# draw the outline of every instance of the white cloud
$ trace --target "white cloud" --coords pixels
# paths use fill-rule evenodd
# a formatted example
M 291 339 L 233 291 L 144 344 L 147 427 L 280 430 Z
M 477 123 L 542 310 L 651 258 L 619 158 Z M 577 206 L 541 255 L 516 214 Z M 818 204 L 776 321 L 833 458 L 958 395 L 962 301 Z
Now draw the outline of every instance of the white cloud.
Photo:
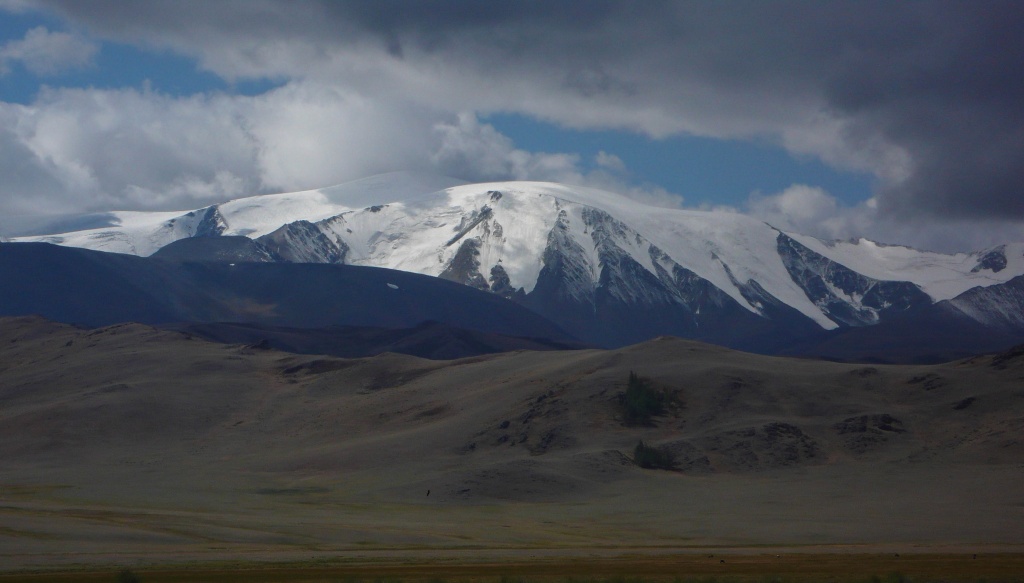
M 83 38 L 62 32 L 51 32 L 44 27 L 37 27 L 27 31 L 23 39 L 8 42 L 0 48 L 0 73 L 7 73 L 12 63 L 19 62 L 27 69 L 36 75 L 42 76 L 58 74 L 67 70 L 89 66 L 98 49 L 94 43 Z
M 315 82 L 294 82 L 256 97 L 220 94 L 174 97 L 147 90 L 48 89 L 30 106 L 0 103 L 0 118 L 6 131 L 0 131 L 0 169 L 7 169 L 0 213 L 74 212 L 121 209 L 187 209 L 246 195 L 321 187 L 391 170 L 432 171 L 471 180 L 540 180 L 605 188 L 657 204 L 678 206 L 682 199 L 655 186 L 636 187 L 624 181 L 625 166 L 615 155 L 603 153 L 604 166 L 613 166 L 615 174 L 602 167 L 586 172 L 577 154 L 535 153 L 516 148 L 511 140 L 470 113 L 458 114 L 439 124 L 445 113 L 370 97 Z
M 628 182 L 628 169 L 620 157 L 601 151 L 595 158 L 598 169 L 588 171 L 584 169 L 580 156 L 574 154 L 531 152 L 516 148 L 513 142 L 490 125 L 481 122 L 471 113 L 461 113 L 453 123 L 437 124 L 434 129 L 441 141 L 432 157 L 436 170 L 442 173 L 472 180 L 522 180 L 549 181 L 609 190 L 651 205 L 676 208 L 683 206 L 683 198 L 657 185 L 635 185 Z
M 1007 242 L 1024 240 L 1024 226 L 1015 221 L 946 219 L 924 222 L 910 221 L 884 215 L 873 198 L 854 206 L 845 206 L 823 189 L 795 183 L 781 192 L 768 195 L 752 193 L 743 208 L 737 210 L 758 218 L 782 230 L 810 235 L 825 240 L 846 240 L 864 237 L 884 243 L 905 245 L 921 249 L 950 253 L 979 250 Z
M 835 216 L 838 210 L 837 200 L 821 188 L 799 184 L 795 184 L 779 193 L 765 196 L 759 193 L 753 193 L 748 200 L 747 206 L 750 213 L 760 217 L 780 228 L 795 228 L 799 230 L 819 226 L 822 221 Z
M 833 196 L 821 188 L 795 183 L 781 192 L 768 195 L 752 192 L 742 211 L 764 221 L 781 230 L 806 234 L 825 240 L 848 239 L 865 236 L 882 242 L 908 244 L 921 247 L 925 242 L 920 237 L 911 236 L 897 228 L 899 223 L 885 224 L 875 205 L 865 202 L 852 207 L 844 206 Z
M 259 96 L 203 95 L 176 98 L 146 90 L 45 90 L 32 106 L 0 104 L 0 174 L 5 177 L 0 214 L 130 209 L 187 209 L 251 194 L 319 187 L 390 170 L 406 169 L 432 171 L 473 180 L 536 180 L 561 182 L 615 191 L 650 205 L 682 207 L 683 198 L 658 186 L 630 184 L 628 167 L 615 155 L 604 151 L 594 158 L 595 170 L 586 170 L 579 155 L 525 151 L 470 112 L 459 114 L 437 124 L 444 112 L 370 99 L 356 92 L 310 82 L 292 83 Z M 748 213 L 782 229 L 834 240 L 865 236 L 875 240 L 943 251 L 972 250 L 1024 237 L 1024 227 L 1015 222 L 951 221 L 924 224 L 887 218 L 873 199 L 852 207 L 844 206 L 822 188 L 794 184 L 780 193 L 752 195 L 742 209 L 719 207 L 703 209 Z
M 878 198 L 847 208 L 821 189 L 797 184 L 779 193 L 752 196 L 743 210 L 784 228 L 833 239 L 859 235 L 935 248 L 976 246 L 1021 236 L 1021 226 L 996 220 L 958 220 L 962 216 L 1020 216 L 1019 103 L 1015 51 L 988 51 L 989 25 L 983 13 L 964 6 L 872 5 L 854 10 L 842 3 L 814 3 L 794 12 L 781 3 L 738 8 L 727 4 L 557 3 L 508 9 L 502 4 L 410 3 L 400 12 L 369 3 L 237 1 L 147 3 L 0 0 L 0 10 L 40 9 L 96 36 L 186 55 L 224 79 L 273 78 L 285 85 L 258 97 L 213 95 L 173 98 L 146 91 L 52 90 L 29 107 L 0 104 L 0 173 L 5 180 L 0 213 L 38 209 L 182 208 L 249 193 L 316 187 L 393 169 L 432 170 L 473 180 L 510 179 L 550 180 L 615 190 L 649 203 L 679 207 L 682 198 L 655 185 L 637 185 L 622 160 L 609 151 L 586 161 L 571 153 L 525 151 L 476 116 L 511 111 L 572 128 L 626 129 L 657 137 L 681 134 L 765 141 L 838 167 L 868 172 L 879 178 Z M 90 64 L 97 46 L 81 37 L 38 28 L 0 48 L 0 68 L 18 63 L 40 76 Z M 991 17 L 1009 30 L 1024 11 L 1006 6 Z M 946 218 L 906 213 L 931 208 Z M 980 202 L 990 190 L 1002 205 Z M 900 189 L 917 178 L 916 190 Z M 902 208 L 902 220 L 888 218 Z
M 32 176 L 16 177 L 7 175 L 1 209 L 10 212 L 72 212 L 90 210 L 180 208 L 253 192 L 260 184 L 255 159 L 255 143 L 241 122 L 236 101 L 220 96 L 175 99 L 155 93 L 130 90 L 45 90 L 31 107 L 0 103 L 0 118 L 7 120 L 9 131 L 0 135 L 0 149 L 21 152 L 23 166 L 37 170 Z
M 598 166 L 614 172 L 626 172 L 626 166 L 622 159 L 615 155 L 601 150 L 595 157 L 595 162 Z
M 256 158 L 261 182 L 266 188 L 292 190 L 325 186 L 378 173 L 395 170 L 428 170 L 432 139 L 432 122 L 439 114 L 419 110 L 406 104 L 371 98 L 333 86 L 308 82 L 290 84 L 253 99 L 235 98 L 242 106 L 246 127 L 258 144 Z

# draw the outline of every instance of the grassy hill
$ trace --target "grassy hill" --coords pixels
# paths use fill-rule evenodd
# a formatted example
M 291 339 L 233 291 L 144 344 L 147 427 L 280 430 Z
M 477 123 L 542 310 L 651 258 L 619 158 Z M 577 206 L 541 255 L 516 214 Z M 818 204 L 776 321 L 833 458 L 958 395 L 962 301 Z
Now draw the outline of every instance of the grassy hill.
M 323 557 L 436 553 L 582 553 L 618 550 L 778 547 L 813 549 L 1007 549 L 1024 540 L 1019 474 L 1024 463 L 1024 355 L 1014 352 L 933 366 L 871 366 L 764 357 L 667 337 L 618 350 L 512 352 L 443 362 L 393 354 L 357 359 L 296 355 L 249 346 L 215 344 L 133 323 L 88 331 L 29 317 L 0 319 L 0 551 L 4 569 L 144 561 L 301 560 Z M 662 411 L 645 424 L 628 423 L 621 404 L 632 372 L 667 397 Z M 632 460 L 638 441 L 671 455 L 674 471 L 641 469 Z

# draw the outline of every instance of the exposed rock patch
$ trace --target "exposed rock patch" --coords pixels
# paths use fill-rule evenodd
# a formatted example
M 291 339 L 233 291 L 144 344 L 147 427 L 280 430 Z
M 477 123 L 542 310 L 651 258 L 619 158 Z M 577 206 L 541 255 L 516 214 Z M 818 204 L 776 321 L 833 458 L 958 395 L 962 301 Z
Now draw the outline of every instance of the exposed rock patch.
M 848 418 L 832 426 L 837 434 L 844 437 L 844 445 L 847 449 L 856 454 L 862 454 L 879 449 L 895 437 L 907 432 L 903 422 L 889 414 L 873 414 Z

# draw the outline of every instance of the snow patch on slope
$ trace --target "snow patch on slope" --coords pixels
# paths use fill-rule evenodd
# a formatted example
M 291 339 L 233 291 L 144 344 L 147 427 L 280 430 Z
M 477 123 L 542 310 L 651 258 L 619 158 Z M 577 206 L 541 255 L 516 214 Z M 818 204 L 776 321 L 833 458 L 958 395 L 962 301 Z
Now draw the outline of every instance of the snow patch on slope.
M 197 222 L 209 208 L 215 208 L 224 224 L 223 235 L 240 235 L 255 238 L 271 233 L 286 224 L 301 220 L 315 222 L 370 205 L 410 199 L 463 183 L 457 179 L 421 173 L 395 172 L 370 177 L 326 188 L 297 192 L 247 197 L 191 211 L 151 212 L 117 211 L 100 215 L 106 224 L 100 227 L 59 234 L 25 236 L 11 239 L 20 242 L 45 242 L 104 251 L 148 256 L 160 248 L 178 239 L 196 235 Z M 64 222 L 74 222 L 68 218 L 63 218 Z
M 709 281 L 752 312 L 761 313 L 760 307 L 750 304 L 734 280 L 742 284 L 755 280 L 768 293 L 804 314 L 826 329 L 837 327 L 790 277 L 776 250 L 777 231 L 763 222 L 741 214 L 682 210 L 651 207 L 619 195 L 594 189 L 556 185 L 541 185 L 554 196 L 605 210 L 638 232 L 642 233 L 656 246 L 680 265 Z M 655 273 L 649 254 L 634 254 L 634 259 Z
M 902 246 L 880 244 L 866 239 L 826 243 L 813 237 L 792 233 L 786 234 L 812 250 L 866 276 L 883 281 L 908 281 L 918 285 L 935 301 L 951 299 L 974 287 L 1002 284 L 1017 276 L 1024 274 L 1024 243 L 1005 245 L 1003 252 L 1006 258 L 1006 267 L 996 272 L 991 269 L 975 269 L 990 250 L 972 253 L 944 254 L 919 250 Z

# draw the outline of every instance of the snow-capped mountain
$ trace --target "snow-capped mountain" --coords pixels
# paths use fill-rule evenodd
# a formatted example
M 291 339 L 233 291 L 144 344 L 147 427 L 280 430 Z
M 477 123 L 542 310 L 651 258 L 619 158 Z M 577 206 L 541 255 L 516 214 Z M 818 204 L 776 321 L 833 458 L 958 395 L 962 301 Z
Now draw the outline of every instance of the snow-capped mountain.
M 436 276 L 499 294 L 532 308 L 582 339 L 606 345 L 619 345 L 669 333 L 757 350 L 827 330 L 873 325 L 912 310 L 947 300 L 960 301 L 959 312 L 978 321 L 1000 312 L 1003 321 L 1024 322 L 1018 294 L 984 293 L 985 306 L 961 298 L 969 289 L 1000 286 L 1024 273 L 1024 244 L 1010 244 L 975 253 L 945 255 L 867 241 L 826 242 L 800 234 L 784 232 L 743 214 L 657 208 L 605 191 L 540 182 L 465 184 L 453 179 L 402 173 L 382 175 L 325 189 L 240 199 L 185 213 L 112 213 L 107 226 L 65 233 L 19 237 L 13 240 L 46 242 L 147 256 L 177 239 L 240 235 L 254 239 L 263 254 L 277 261 L 377 266 Z

